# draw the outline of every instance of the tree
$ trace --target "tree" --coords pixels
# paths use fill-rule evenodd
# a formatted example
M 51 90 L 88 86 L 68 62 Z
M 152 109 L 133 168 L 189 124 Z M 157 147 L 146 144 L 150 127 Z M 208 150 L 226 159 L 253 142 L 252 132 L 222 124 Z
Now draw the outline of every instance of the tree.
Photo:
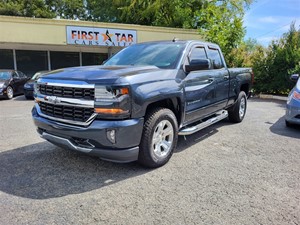
M 300 73 L 300 29 L 296 30 L 295 23 L 292 23 L 289 31 L 283 35 L 281 39 L 277 41 L 273 41 L 266 49 L 261 49 L 259 53 L 253 56 L 253 68 L 255 76 L 256 83 L 254 87 L 256 92 L 260 93 L 283 94 L 287 94 L 293 85 L 289 80 L 289 76 L 294 73 Z
M 56 15 L 46 6 L 44 0 L 2 0 L 0 3 L 0 15 L 17 16 L 31 17 L 46 18 L 52 18 Z
M 48 10 L 55 14 L 56 17 L 67 19 L 71 19 L 76 20 L 76 19 L 83 20 L 87 19 L 86 8 L 86 6 L 85 1 L 81 0 L 44 0 L 44 1 L 48 8 Z
M 103 0 L 98 1 L 96 0 L 87 0 L 87 8 L 90 13 L 91 18 L 98 21 L 111 22 L 118 22 L 132 24 L 159 26 L 171 27 L 186 28 L 193 28 L 195 23 L 194 24 L 195 13 L 203 6 L 203 1 L 195 0 L 175 0 L 171 1 L 167 0 L 111 0 L 110 2 Z
M 238 45 L 238 47 L 231 50 L 231 51 L 227 56 L 227 62 L 228 66 L 233 67 L 250 67 L 252 66 L 253 58 L 256 54 L 256 53 L 259 49 L 263 49 L 263 47 L 259 45 L 257 41 L 255 39 L 251 39 L 251 38 L 247 40 Z
M 236 48 L 241 42 L 244 36 L 245 32 L 243 25 L 244 9 L 250 5 L 252 1 L 250 0 L 212 0 L 210 1 L 206 1 L 202 9 L 198 11 L 197 16 L 197 23 L 200 33 L 206 40 L 217 43 L 219 44 L 226 58 L 232 49 Z

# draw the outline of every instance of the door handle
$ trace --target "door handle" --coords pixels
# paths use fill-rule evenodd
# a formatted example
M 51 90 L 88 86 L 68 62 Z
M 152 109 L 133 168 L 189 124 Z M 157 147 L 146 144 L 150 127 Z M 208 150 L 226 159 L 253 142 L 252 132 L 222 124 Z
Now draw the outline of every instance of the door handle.
M 224 80 L 228 80 L 229 79 L 229 75 L 225 75 L 224 78 Z
M 214 81 L 214 78 L 210 78 L 209 77 L 208 82 L 210 82 L 210 83 Z

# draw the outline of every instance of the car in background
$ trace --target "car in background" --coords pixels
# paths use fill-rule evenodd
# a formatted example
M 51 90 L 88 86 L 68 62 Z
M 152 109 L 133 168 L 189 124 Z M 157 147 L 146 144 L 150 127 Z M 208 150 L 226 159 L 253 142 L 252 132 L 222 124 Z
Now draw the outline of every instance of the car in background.
M 29 78 L 23 73 L 20 71 L 13 70 L 9 70 L 1 69 L 0 72 L 0 97 L 3 97 L 8 99 L 12 99 L 15 95 L 24 94 L 24 90 L 23 88 L 24 84 L 28 81 Z
M 34 82 L 42 75 L 49 72 L 50 71 L 39 71 L 35 73 L 31 79 L 27 81 L 24 85 L 24 92 L 26 99 L 33 99 Z
M 286 113 L 285 118 L 285 122 L 287 127 L 290 127 L 295 124 L 300 125 L 300 83 L 299 74 L 293 74 L 290 79 L 296 83 L 295 87 L 292 89 L 288 96 Z

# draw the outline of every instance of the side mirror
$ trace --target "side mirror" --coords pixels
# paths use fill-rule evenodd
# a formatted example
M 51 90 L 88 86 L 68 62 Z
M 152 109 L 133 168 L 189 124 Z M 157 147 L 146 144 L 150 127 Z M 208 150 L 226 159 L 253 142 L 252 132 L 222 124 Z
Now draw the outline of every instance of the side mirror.
M 293 74 L 290 76 L 290 80 L 294 82 L 297 82 L 299 78 L 299 74 Z
M 200 70 L 206 70 L 211 68 L 211 64 L 210 60 L 206 59 L 194 59 L 190 61 L 190 64 L 185 66 L 186 73 L 187 72 L 188 72 Z

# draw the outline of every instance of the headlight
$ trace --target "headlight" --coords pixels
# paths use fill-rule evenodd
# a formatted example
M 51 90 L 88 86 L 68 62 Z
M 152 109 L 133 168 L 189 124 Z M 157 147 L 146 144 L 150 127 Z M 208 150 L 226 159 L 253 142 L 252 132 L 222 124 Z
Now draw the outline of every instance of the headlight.
M 3 88 L 4 87 L 4 83 L 0 83 L 0 88 Z
M 127 87 L 112 87 L 100 86 L 96 86 L 95 89 L 95 107 L 94 111 L 99 114 L 100 118 L 114 118 L 118 117 L 125 118 L 129 116 L 130 114 L 130 108 L 131 106 L 129 92 L 129 88 Z
M 103 86 L 97 86 L 95 90 L 95 101 L 110 101 L 119 97 L 123 95 L 125 95 L 129 94 L 129 90 L 127 87 L 117 88 L 111 88 Z
M 24 88 L 33 88 L 33 86 L 27 83 L 25 83 Z

